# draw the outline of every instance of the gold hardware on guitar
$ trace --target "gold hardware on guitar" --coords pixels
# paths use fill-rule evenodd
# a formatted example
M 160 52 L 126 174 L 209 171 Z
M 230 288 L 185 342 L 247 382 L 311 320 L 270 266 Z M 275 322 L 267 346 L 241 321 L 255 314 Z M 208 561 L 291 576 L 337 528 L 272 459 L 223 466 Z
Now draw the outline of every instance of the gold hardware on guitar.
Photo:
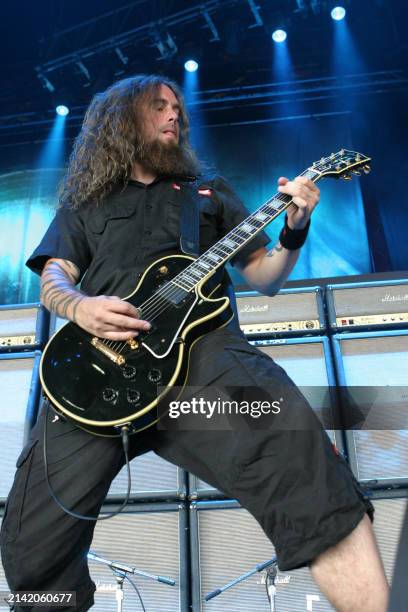
M 124 357 L 104 344 L 102 340 L 96 337 L 91 339 L 91 344 L 116 364 L 121 366 L 125 364 L 125 360 Z
M 139 342 L 137 341 L 133 338 L 127 340 L 127 343 L 132 350 L 137 350 L 135 349 L 139 348 Z

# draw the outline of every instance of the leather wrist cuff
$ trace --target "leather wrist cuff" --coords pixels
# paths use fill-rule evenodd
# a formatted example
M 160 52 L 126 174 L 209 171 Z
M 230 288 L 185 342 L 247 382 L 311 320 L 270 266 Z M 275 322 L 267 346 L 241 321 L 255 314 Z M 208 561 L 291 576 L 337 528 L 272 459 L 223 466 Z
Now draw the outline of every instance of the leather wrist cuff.
M 288 218 L 285 214 L 285 223 L 284 227 L 281 231 L 279 237 L 280 244 L 285 248 L 289 250 L 296 250 L 302 247 L 306 240 L 308 233 L 310 225 L 311 220 L 310 218 L 305 228 L 296 230 L 292 229 L 288 226 Z

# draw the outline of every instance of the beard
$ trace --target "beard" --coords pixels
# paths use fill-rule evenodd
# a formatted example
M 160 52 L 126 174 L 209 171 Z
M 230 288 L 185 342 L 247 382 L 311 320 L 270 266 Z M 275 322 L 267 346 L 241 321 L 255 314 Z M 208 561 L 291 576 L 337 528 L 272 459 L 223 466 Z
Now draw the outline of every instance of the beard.
M 157 139 L 150 142 L 140 142 L 136 148 L 136 161 L 143 165 L 145 168 L 158 176 L 166 175 L 175 176 L 195 176 L 199 171 L 199 163 L 192 149 L 174 142 L 165 143 Z

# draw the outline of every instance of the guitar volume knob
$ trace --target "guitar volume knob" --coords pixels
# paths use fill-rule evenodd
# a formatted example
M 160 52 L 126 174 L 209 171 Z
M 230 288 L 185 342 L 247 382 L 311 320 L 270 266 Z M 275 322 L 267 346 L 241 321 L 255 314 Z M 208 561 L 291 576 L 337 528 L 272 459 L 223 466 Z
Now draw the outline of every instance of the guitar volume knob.
M 134 378 L 137 372 L 137 371 L 136 367 L 129 365 L 124 365 L 126 366 L 122 367 L 122 372 L 125 379 L 130 379 Z
M 148 379 L 152 382 L 158 382 L 161 380 L 162 376 L 162 374 L 160 370 L 156 369 L 153 369 L 149 371 L 148 375 Z
M 137 390 L 129 389 L 127 389 L 126 393 L 127 401 L 132 404 L 136 403 L 139 401 L 141 393 Z
M 115 389 L 111 388 L 104 388 L 102 394 L 103 400 L 107 402 L 115 402 L 118 396 L 118 392 Z

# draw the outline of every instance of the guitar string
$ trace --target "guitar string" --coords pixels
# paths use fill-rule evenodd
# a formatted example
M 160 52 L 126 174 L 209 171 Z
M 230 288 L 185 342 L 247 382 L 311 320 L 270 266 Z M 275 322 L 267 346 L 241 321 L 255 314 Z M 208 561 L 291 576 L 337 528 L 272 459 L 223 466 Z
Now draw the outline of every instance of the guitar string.
M 192 287 L 188 289 L 182 288 L 169 281 L 167 286 L 158 296 L 158 292 L 138 307 L 143 312 L 143 316 L 152 321 L 156 318 L 172 305 L 167 300 L 171 297 L 175 299 L 178 293 L 191 293 L 200 280 Z M 265 209 L 271 207 L 271 203 L 277 200 L 283 201 L 289 206 L 291 202 L 287 202 L 287 194 L 278 193 L 265 203 L 250 216 L 253 216 Z M 109 341 L 105 343 L 116 350 L 122 344 L 121 353 L 127 345 L 127 342 L 119 341 Z M 241 231 L 239 225 L 222 238 L 220 242 L 231 236 L 236 237 L 236 234 Z M 173 279 L 173 282 L 180 275 L 184 275 L 192 268 L 197 265 L 197 261 L 194 261 Z M 220 248 L 215 245 L 207 251 L 213 251 L 218 248 L 221 252 L 222 257 L 227 256 Z M 283 210 L 272 208 L 272 213 L 268 212 L 268 214 L 275 214 L 277 212 L 283 212 Z M 299 176 L 303 176 L 313 169 L 308 168 Z M 266 227 L 270 222 L 269 220 L 266 224 L 260 223 Z M 258 227 L 257 233 L 262 228 Z M 204 253 L 201 258 L 205 257 L 206 253 Z M 153 305 L 153 310 L 148 310 Z M 245 224 L 246 220 L 241 223 Z M 320 164 L 324 163 L 322 160 Z M 322 173 L 318 171 L 319 175 Z M 317 179 L 319 176 L 313 178 Z
M 165 288 L 159 294 L 157 293 L 139 306 L 137 308 L 141 310 L 143 318 L 150 321 L 154 320 L 167 309 L 171 307 L 170 299 L 177 299 L 184 294 L 189 295 L 202 279 L 198 280 L 192 287 L 182 287 L 176 285 L 178 275 L 172 281 L 168 281 Z M 243 233 L 243 230 L 238 226 L 221 239 L 223 240 L 230 236 L 235 238 L 235 243 L 237 238 L 244 239 L 249 239 L 248 232 Z M 188 275 L 192 268 L 195 274 L 198 267 L 198 273 L 202 273 L 196 260 L 178 274 L 184 275 Z M 222 259 L 230 255 L 222 250 L 221 246 L 214 246 L 207 250 L 210 251 Z M 110 341 L 104 343 L 108 346 L 115 349 L 119 348 L 123 341 Z M 273 208 L 268 214 L 272 215 L 280 210 Z M 271 205 L 264 204 L 262 208 L 271 208 Z M 257 227 L 258 232 L 265 223 L 261 223 L 261 227 Z M 205 258 L 206 252 L 200 258 Z M 125 343 L 121 350 L 125 349 L 126 343 Z M 180 282 L 186 283 L 184 279 Z
M 248 217 L 253 217 L 267 207 L 272 208 L 272 212 L 267 213 L 272 215 L 277 212 L 283 212 L 280 208 L 276 209 L 271 206 L 272 202 L 279 200 L 289 205 L 291 203 L 287 201 L 288 196 L 291 199 L 287 194 L 278 193 L 276 196 L 274 196 L 265 202 L 262 206 Z M 236 232 L 241 231 L 239 227 L 247 221 L 246 219 L 222 238 L 219 242 L 221 242 Z M 150 306 L 149 302 L 154 302 L 156 293 L 144 303 L 140 307 L 146 315 L 146 306 Z M 182 275 L 186 273 L 197 264 L 198 260 L 193 262 L 179 274 Z M 209 250 L 215 250 L 216 244 L 201 256 L 200 259 L 204 258 Z M 301 176 L 311 171 L 311 167 L 302 172 Z M 270 223 L 270 219 L 266 224 L 262 222 L 260 223 L 265 227 Z M 221 251 L 221 254 L 224 258 L 226 254 Z M 262 227 L 257 227 L 257 234 L 260 229 Z M 178 274 L 169 284 L 173 281 L 177 279 Z M 249 238 L 245 234 L 242 238 Z M 188 289 L 189 292 L 193 287 Z
M 187 289 L 174 285 L 170 287 L 173 281 L 169 281 L 166 289 L 157 296 L 157 292 L 150 298 L 139 306 L 137 308 L 141 310 L 145 319 L 152 321 L 162 314 L 167 309 L 172 307 L 168 300 L 171 298 L 176 299 L 178 293 L 187 293 L 187 295 L 192 292 L 199 281 L 192 287 Z M 279 194 L 269 200 L 250 216 L 252 216 L 260 212 L 267 207 L 273 209 L 267 213 L 273 216 L 277 212 L 283 212 L 283 210 L 273 208 L 269 202 L 279 200 L 289 205 L 291 203 L 286 200 L 288 194 Z M 106 345 L 120 353 L 128 346 L 126 341 L 110 341 L 106 342 L 103 340 Z M 242 236 L 238 235 L 241 230 L 238 225 L 222 238 L 220 242 L 231 236 L 242 238 L 249 238 L 247 232 Z M 229 253 L 224 253 L 221 249 L 215 245 L 208 250 L 224 257 Z M 188 273 L 189 269 L 197 265 L 197 261 L 194 261 L 179 274 L 182 275 Z M 261 227 L 258 227 L 256 233 L 261 230 L 262 225 L 265 226 L 269 224 L 270 220 L 265 224 L 261 221 Z M 205 257 L 206 253 L 204 253 L 201 258 Z M 177 275 L 173 280 L 177 280 Z M 148 305 L 148 309 L 146 311 L 146 305 Z M 215 252 L 219 249 L 220 253 Z M 152 310 L 149 309 L 153 306 Z
M 155 294 L 144 303 L 138 307 L 143 312 L 143 316 L 151 322 L 171 306 L 167 301 L 170 297 L 176 299 L 177 294 L 181 292 L 191 293 L 198 282 L 192 287 L 188 289 L 178 287 L 174 282 L 169 281 L 168 286 L 159 295 Z M 283 194 L 279 193 L 271 198 L 250 216 L 253 216 L 267 208 L 273 208 L 267 213 L 273 216 L 277 212 L 283 212 L 281 208 L 276 209 L 270 205 L 276 200 L 282 201 L 287 204 L 286 208 L 290 205 L 291 201 L 287 202 L 288 194 Z M 122 352 L 127 345 L 127 342 L 119 341 L 109 341 L 104 343 L 112 348 L 116 350 L 122 345 L 119 352 Z M 242 238 L 239 236 L 240 228 L 239 225 L 221 239 L 221 242 L 231 236 Z M 195 266 L 197 266 L 197 261 L 194 261 L 179 274 L 184 275 Z M 208 250 L 214 251 L 218 248 L 221 252 L 220 254 L 224 257 L 229 254 L 224 253 L 221 248 L 215 245 Z M 262 221 L 261 226 L 257 228 L 257 232 L 260 231 L 261 227 L 270 224 L 270 219 L 265 225 Z M 309 172 L 312 168 L 307 168 L 300 176 Z M 153 305 L 153 310 L 148 309 Z M 249 238 L 244 234 L 243 238 Z M 205 252 L 201 257 L 205 258 Z M 178 274 L 173 281 L 177 279 Z M 246 223 L 245 219 L 242 224 Z M 148 308 L 146 311 L 146 304 Z
M 158 292 L 137 308 L 142 310 L 144 315 L 154 315 L 156 314 L 154 310 L 150 312 L 145 308 L 160 302 L 161 300 L 170 296 L 171 294 L 176 295 L 179 290 L 190 292 L 194 288 L 197 283 L 192 287 L 185 288 L 185 287 L 176 286 L 174 283 L 178 276 L 184 275 L 196 267 L 200 267 L 197 259 L 181 272 L 171 281 L 168 281 L 166 289 L 160 293 Z M 272 211 L 268 211 L 268 215 L 273 215 L 278 212 L 283 212 L 280 208 L 276 209 L 270 206 L 276 200 L 282 201 L 288 205 L 291 203 L 287 201 L 288 195 L 278 193 L 277 195 L 271 198 L 252 214 L 249 216 L 254 216 L 266 208 L 272 208 Z M 245 234 L 242 236 L 233 236 L 241 231 L 240 226 L 237 226 L 222 238 L 220 241 L 221 242 L 231 236 L 242 238 L 249 238 Z M 230 256 L 232 254 L 224 253 L 216 244 L 205 252 L 199 259 L 203 259 L 208 251 L 214 251 L 217 247 L 221 252 L 216 254 L 225 257 L 226 255 Z M 311 168 L 307 168 L 301 175 L 302 176 L 311 170 Z M 266 224 L 262 222 L 261 223 L 264 227 L 270 223 L 270 219 Z M 262 228 L 259 226 L 256 233 Z M 246 223 L 245 219 L 240 225 Z M 173 283 L 172 288 L 170 285 Z
M 188 289 L 178 287 L 174 283 L 171 288 L 172 281 L 168 281 L 168 286 L 157 298 L 157 292 L 150 298 L 139 306 L 137 308 L 141 310 L 145 318 L 152 321 L 162 314 L 165 310 L 171 307 L 168 299 L 175 298 L 180 291 L 184 292 L 191 293 L 199 281 L 192 287 Z M 267 213 L 273 216 L 276 213 L 281 212 L 290 205 L 292 198 L 287 194 L 279 193 L 271 198 L 252 214 L 249 216 L 253 216 L 267 208 L 272 208 L 272 211 Z M 105 342 L 106 339 L 103 339 L 104 344 L 120 353 L 128 346 L 127 342 L 119 341 L 111 341 Z M 222 238 L 220 242 L 241 231 L 239 226 L 237 226 Z M 288 205 L 284 209 L 280 208 L 275 209 L 271 203 L 278 200 Z M 179 274 L 182 275 L 188 273 L 189 269 L 197 265 L 197 261 L 194 261 Z M 258 227 L 256 233 L 261 230 L 262 224 L 265 228 L 269 224 L 271 219 L 265 224 L 261 221 L 261 227 Z M 218 247 L 215 245 L 207 251 L 215 251 Z M 312 169 L 308 168 L 300 176 L 304 175 Z M 228 255 L 221 250 L 222 257 Z M 153 305 L 153 310 L 148 309 Z M 244 234 L 243 238 L 249 238 Z M 177 278 L 178 274 L 173 280 L 174 282 Z M 205 252 L 201 257 L 205 257 Z M 241 223 L 245 224 L 246 220 Z M 291 200 L 287 200 L 288 196 Z M 148 307 L 146 311 L 146 304 Z

